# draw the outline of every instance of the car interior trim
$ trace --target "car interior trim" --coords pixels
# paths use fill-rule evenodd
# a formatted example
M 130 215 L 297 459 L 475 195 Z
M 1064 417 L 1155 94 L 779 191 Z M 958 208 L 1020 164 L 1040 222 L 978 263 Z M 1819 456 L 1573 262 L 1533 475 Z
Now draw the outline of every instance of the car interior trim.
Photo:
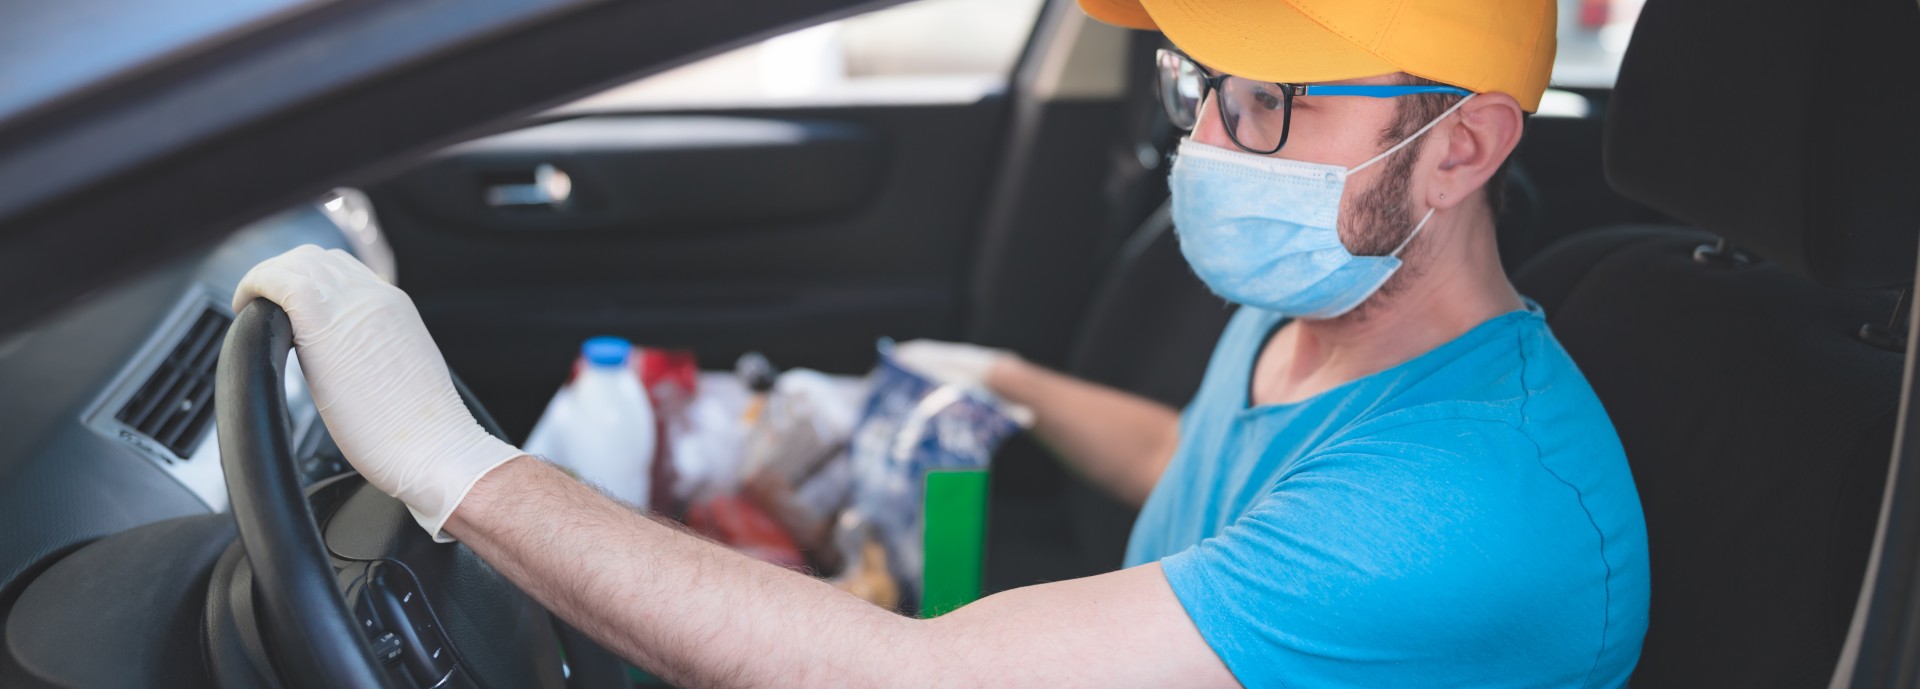
M 81 423 L 98 435 L 124 445 L 165 471 L 215 512 L 227 509 L 228 497 L 218 459 L 218 440 L 210 425 L 201 430 L 191 452 L 183 457 L 115 417 L 117 412 L 157 370 L 202 313 L 215 312 L 231 320 L 232 312 L 212 287 L 198 283 L 179 299 L 160 328 L 147 340 L 81 416 Z M 290 418 L 296 438 L 306 438 L 318 413 L 305 391 L 305 380 L 299 370 L 297 357 L 290 357 L 286 380 Z
M 1049 32 L 1047 49 L 1041 54 L 1029 93 L 1041 101 L 1112 100 L 1125 96 L 1128 88 L 1127 57 L 1131 36 L 1129 30 L 1093 20 L 1076 11 L 1062 12 Z

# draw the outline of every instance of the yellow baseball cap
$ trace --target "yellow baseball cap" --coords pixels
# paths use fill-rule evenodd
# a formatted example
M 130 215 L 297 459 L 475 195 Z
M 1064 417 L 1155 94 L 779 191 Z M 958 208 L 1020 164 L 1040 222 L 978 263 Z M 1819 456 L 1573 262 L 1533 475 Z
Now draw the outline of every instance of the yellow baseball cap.
M 1529 112 L 1536 110 L 1549 79 L 1556 48 L 1556 0 L 1078 0 L 1082 9 L 1095 19 L 1125 27 L 1159 31 L 1197 61 L 1222 72 L 1256 80 L 1289 83 L 1323 82 L 1402 72 L 1481 93 L 1500 92 L 1512 96 Z

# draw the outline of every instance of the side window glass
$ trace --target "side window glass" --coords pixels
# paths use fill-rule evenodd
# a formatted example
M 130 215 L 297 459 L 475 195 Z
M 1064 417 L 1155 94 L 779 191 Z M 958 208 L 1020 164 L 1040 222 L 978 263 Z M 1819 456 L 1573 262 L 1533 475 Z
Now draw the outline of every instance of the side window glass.
M 1645 0 L 1558 0 L 1557 55 L 1551 82 L 1557 86 L 1580 88 L 1610 88 L 1615 80 L 1635 23 Z
M 623 85 L 568 106 L 588 109 L 834 105 L 874 102 L 970 100 L 1004 87 L 1035 24 L 1043 0 L 918 0 L 909 3 L 792 32 Z
M 1539 111 L 1541 116 L 1584 118 L 1594 114 L 1589 99 L 1569 89 L 1611 89 L 1617 77 L 1623 57 L 1644 0 L 1558 0 L 1557 53 L 1549 90 L 1544 94 Z

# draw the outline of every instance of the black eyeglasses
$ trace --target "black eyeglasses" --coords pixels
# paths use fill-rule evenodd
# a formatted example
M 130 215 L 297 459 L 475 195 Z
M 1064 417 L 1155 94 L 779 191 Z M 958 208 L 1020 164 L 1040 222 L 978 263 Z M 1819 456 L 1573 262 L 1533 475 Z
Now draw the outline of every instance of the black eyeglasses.
M 1236 146 L 1248 152 L 1264 155 L 1275 153 L 1283 148 L 1289 138 L 1294 96 L 1354 96 L 1384 98 L 1421 94 L 1471 95 L 1469 90 L 1443 85 L 1318 85 L 1263 82 L 1222 74 L 1216 75 L 1181 53 L 1164 49 L 1156 52 L 1158 89 L 1162 103 L 1173 124 L 1189 131 L 1197 124 L 1201 105 L 1210 91 L 1215 93 L 1223 128 Z

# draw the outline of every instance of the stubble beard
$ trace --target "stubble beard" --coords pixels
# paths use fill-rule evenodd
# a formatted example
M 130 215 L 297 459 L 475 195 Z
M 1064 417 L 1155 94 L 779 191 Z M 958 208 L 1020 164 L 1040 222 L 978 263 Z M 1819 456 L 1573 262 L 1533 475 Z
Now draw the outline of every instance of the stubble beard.
M 1406 241 L 1418 221 L 1411 204 L 1411 172 L 1418 158 L 1419 147 L 1410 146 L 1385 159 L 1376 183 L 1357 197 L 1350 215 L 1343 214 L 1347 221 L 1341 229 L 1342 239 L 1354 256 L 1385 256 Z M 1380 289 L 1348 313 L 1335 318 L 1351 322 L 1364 321 L 1370 311 L 1393 299 L 1423 268 L 1410 259 L 1414 248 L 1410 241 L 1401 254 L 1403 265 Z

